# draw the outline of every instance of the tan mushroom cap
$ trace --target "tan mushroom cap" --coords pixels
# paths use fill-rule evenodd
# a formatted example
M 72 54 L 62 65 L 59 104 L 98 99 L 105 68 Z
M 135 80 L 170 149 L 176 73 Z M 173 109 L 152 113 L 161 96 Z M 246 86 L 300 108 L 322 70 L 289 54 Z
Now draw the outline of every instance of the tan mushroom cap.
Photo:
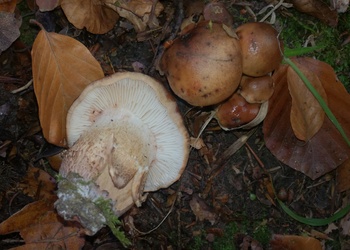
M 179 97 L 194 106 L 206 106 L 215 105 L 223 101 L 232 95 L 239 85 L 242 73 L 242 57 L 240 44 L 234 33 L 230 28 L 223 24 L 209 21 L 203 21 L 196 24 L 194 28 L 188 28 L 182 35 L 175 39 L 172 45 L 166 49 L 160 61 L 159 68 L 165 75 L 173 92 Z
M 141 73 L 125 72 L 112 75 L 96 81 L 88 86 L 70 108 L 67 118 L 67 140 L 70 147 L 59 172 L 64 176 L 70 171 L 78 172 L 86 180 L 94 180 L 101 189 L 109 192 L 109 197 L 116 201 L 115 209 L 119 215 L 126 211 L 133 203 L 140 205 L 144 200 L 143 192 L 148 192 L 167 187 L 179 179 L 187 163 L 189 151 L 189 137 L 176 103 L 173 98 L 163 86 L 154 79 Z

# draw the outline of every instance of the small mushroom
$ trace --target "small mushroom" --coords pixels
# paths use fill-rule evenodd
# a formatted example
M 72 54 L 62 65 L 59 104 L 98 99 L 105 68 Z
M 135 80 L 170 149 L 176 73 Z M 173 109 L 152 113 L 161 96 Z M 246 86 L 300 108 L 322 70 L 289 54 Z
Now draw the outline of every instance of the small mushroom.
M 174 100 L 164 87 L 151 77 L 138 73 L 125 72 L 115 74 L 96 81 L 88 86 L 70 108 L 67 118 L 67 137 L 70 148 L 64 155 L 60 170 L 60 174 L 66 182 L 59 183 L 58 195 L 59 199 L 55 205 L 60 215 L 69 220 L 76 218 L 94 235 L 105 223 L 105 218 L 99 214 L 94 204 L 101 197 L 110 200 L 115 214 L 119 217 L 135 203 L 138 207 L 146 198 L 145 193 L 168 187 L 180 177 L 187 163 L 189 151 L 189 138 L 181 116 Z M 77 197 L 81 197 L 81 201 L 77 201 Z M 89 183 L 82 187 L 82 183 Z
M 177 38 L 169 48 L 164 52 L 160 62 L 160 70 L 165 73 L 171 88 L 175 94 L 193 106 L 208 106 L 217 104 L 228 98 L 238 87 L 242 73 L 242 60 L 240 44 L 234 36 L 234 31 L 225 25 L 219 23 L 208 21 L 201 21 L 194 28 L 188 29 Z
M 256 77 L 263 76 L 276 69 L 280 64 L 282 60 L 282 56 L 283 46 L 282 41 L 278 37 L 278 33 L 271 25 L 266 23 L 253 22 L 251 23 L 246 23 L 240 26 L 235 30 L 239 38 L 240 44 L 242 49 L 242 53 L 243 73 L 250 76 Z
M 251 77 L 243 75 L 241 80 L 239 93 L 243 96 L 248 103 L 262 103 L 270 99 L 274 91 L 274 84 L 273 79 L 272 77 L 268 75 L 259 77 Z
M 221 22 L 230 27 L 232 26 L 234 21 L 233 17 L 226 8 L 225 4 L 222 2 L 211 2 L 206 5 L 205 6 L 203 10 L 203 15 L 205 20 L 209 20 L 217 22 Z
M 267 111 L 267 102 L 262 104 L 254 103 L 248 103 L 239 93 L 234 93 L 229 99 L 220 105 L 217 109 L 214 117 L 218 122 L 220 126 L 223 130 L 230 130 L 242 128 L 248 129 L 253 127 L 259 124 L 265 118 Z
M 197 137 L 198 139 L 213 118 L 216 119 L 219 125 L 223 130 L 227 131 L 241 129 L 249 129 L 255 127 L 265 119 L 268 109 L 268 101 L 261 104 L 259 103 L 248 103 L 237 91 L 233 95 L 210 112 L 203 112 L 206 118 L 198 133 Z M 201 117 L 202 122 L 204 117 Z

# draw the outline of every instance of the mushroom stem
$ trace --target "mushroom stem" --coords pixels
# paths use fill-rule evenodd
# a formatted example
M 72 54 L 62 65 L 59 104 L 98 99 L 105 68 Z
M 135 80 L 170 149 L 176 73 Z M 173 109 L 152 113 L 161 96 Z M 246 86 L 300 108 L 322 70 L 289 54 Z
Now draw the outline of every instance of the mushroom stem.
M 149 130 L 144 126 L 134 117 L 125 116 L 118 121 L 102 126 L 95 127 L 84 133 L 68 152 L 64 158 L 60 173 L 64 176 L 70 171 L 78 173 L 87 180 L 92 180 L 91 176 L 95 176 L 95 183 L 99 186 L 101 190 L 114 190 L 108 188 L 113 186 L 115 191 L 108 194 L 116 201 L 115 212 L 118 214 L 128 208 L 134 203 L 139 206 L 146 199 L 143 195 L 145 183 L 148 175 L 149 167 L 154 159 L 154 153 L 156 149 L 154 145 L 155 141 Z M 127 192 L 123 193 L 123 189 L 127 190 L 130 188 L 131 192 Z M 96 175 L 90 171 L 97 171 Z M 85 165 L 85 168 L 80 167 Z

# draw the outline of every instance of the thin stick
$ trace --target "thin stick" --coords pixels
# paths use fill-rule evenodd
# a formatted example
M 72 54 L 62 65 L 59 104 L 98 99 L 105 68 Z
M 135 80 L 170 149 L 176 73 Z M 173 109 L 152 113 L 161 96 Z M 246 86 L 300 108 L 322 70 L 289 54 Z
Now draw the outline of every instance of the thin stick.
M 33 82 L 33 79 L 31 79 L 27 84 L 19 88 L 12 91 L 10 92 L 13 94 L 15 94 L 24 90 L 25 90 L 31 86 Z

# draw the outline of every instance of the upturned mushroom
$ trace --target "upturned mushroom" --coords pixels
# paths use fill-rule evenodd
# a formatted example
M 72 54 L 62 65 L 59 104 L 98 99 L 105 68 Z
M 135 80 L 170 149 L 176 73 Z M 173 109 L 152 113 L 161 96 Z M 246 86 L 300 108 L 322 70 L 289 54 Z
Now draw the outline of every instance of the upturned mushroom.
M 171 88 L 177 96 L 194 106 L 208 106 L 217 104 L 223 101 L 233 94 L 239 84 L 242 73 L 242 58 L 240 45 L 232 29 L 223 24 L 210 21 L 203 21 L 196 24 L 194 28 L 186 28 L 185 30 L 164 53 L 160 62 L 160 70 L 165 73 Z
M 108 200 L 113 208 L 115 215 L 120 216 L 135 204 L 139 207 L 146 198 L 145 193 L 168 187 L 180 177 L 187 163 L 189 151 L 189 137 L 176 103 L 172 97 L 163 86 L 151 77 L 138 73 L 125 72 L 115 74 L 94 82 L 88 86 L 70 108 L 67 118 L 67 136 L 69 148 L 64 155 L 60 170 L 61 180 L 58 186 L 58 201 L 54 204 L 59 214 L 68 220 L 77 218 L 80 223 L 93 234 L 106 224 L 106 220 L 96 204 L 99 199 Z

